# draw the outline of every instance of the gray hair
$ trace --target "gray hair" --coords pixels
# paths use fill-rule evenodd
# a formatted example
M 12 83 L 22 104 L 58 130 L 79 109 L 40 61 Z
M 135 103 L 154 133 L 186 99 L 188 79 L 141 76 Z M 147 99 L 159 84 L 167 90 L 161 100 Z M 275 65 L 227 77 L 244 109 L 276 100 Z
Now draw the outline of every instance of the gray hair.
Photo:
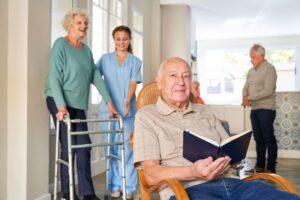
M 265 57 L 265 49 L 262 45 L 258 44 L 254 44 L 251 48 L 250 50 L 250 54 L 253 50 L 254 51 L 259 55 L 263 55 L 261 56 Z
M 186 61 L 183 59 L 179 57 L 172 57 L 170 58 L 169 58 L 165 60 L 161 63 L 159 68 L 157 72 L 157 76 L 159 76 L 159 78 L 162 74 L 164 68 L 166 64 L 166 63 L 175 61 L 185 63 L 189 68 L 191 71 L 190 66 L 187 61 Z
M 87 22 L 89 21 L 87 12 L 85 10 L 76 8 L 74 8 L 68 11 L 67 12 L 64 17 L 62 21 L 62 25 L 64 29 L 68 32 L 71 27 L 75 16 L 79 16 L 84 17 L 87 21 Z

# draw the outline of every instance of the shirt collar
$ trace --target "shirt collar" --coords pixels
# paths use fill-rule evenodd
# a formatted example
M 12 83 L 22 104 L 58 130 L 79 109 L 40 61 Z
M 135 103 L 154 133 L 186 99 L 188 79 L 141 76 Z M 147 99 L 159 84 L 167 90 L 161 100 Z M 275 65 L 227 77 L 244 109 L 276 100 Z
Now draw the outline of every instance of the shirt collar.
M 268 63 L 267 60 L 263 60 L 265 61 L 263 62 L 256 68 L 254 69 L 257 70 L 258 70 L 262 68 Z
M 163 99 L 159 96 L 157 101 L 156 104 L 157 107 L 159 112 L 164 115 L 169 115 L 174 112 L 180 109 L 177 109 L 168 105 L 169 104 L 165 103 Z M 188 108 L 184 111 L 183 110 L 183 114 L 185 114 L 196 111 L 197 110 L 193 103 L 189 102 Z

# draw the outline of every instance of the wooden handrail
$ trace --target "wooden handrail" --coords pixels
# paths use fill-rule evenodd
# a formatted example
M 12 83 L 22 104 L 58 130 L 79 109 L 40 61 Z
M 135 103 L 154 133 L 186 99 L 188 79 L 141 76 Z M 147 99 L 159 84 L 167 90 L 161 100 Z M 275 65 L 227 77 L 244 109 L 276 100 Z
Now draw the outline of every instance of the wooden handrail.
M 160 187 L 165 185 L 169 186 L 174 193 L 177 200 L 189 200 L 189 198 L 182 184 L 178 181 L 174 179 L 166 179 L 161 181 L 157 184 L 152 186 L 148 185 L 143 172 L 142 169 L 138 169 L 138 173 L 140 181 L 142 193 L 142 200 L 150 200 L 150 193 L 154 192 L 158 192 Z

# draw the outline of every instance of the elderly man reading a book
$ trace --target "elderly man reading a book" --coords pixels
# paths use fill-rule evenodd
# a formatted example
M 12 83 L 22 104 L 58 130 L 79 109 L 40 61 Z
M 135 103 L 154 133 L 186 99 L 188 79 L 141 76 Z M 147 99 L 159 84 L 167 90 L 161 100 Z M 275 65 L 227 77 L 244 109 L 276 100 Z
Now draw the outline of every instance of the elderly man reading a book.
M 192 162 L 183 157 L 183 131 L 187 130 L 215 141 L 220 142 L 229 137 L 228 136 L 220 123 L 209 109 L 209 108 L 189 102 L 189 98 L 191 91 L 191 73 L 189 64 L 184 60 L 175 56 L 163 62 L 157 74 L 157 83 L 162 95 L 158 99 L 156 104 L 144 107 L 136 114 L 135 125 L 134 161 L 135 165 L 143 168 L 148 184 L 153 185 L 164 179 L 176 179 L 183 183 L 191 200 L 206 199 L 257 199 L 300 199 L 300 198 L 284 192 L 275 189 L 261 182 L 252 182 L 246 183 L 233 176 L 229 172 L 231 168 L 230 164 L 231 158 L 227 156 L 220 157 L 216 159 L 209 157 Z M 160 190 L 160 197 L 164 200 L 175 199 L 174 193 L 167 187 Z

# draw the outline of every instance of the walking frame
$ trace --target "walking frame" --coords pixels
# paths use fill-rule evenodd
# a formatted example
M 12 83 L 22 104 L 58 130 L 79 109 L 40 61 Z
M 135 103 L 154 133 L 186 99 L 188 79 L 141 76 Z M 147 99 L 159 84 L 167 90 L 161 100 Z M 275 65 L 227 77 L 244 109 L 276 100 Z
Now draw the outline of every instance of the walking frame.
M 105 119 L 87 119 L 83 120 L 77 119 L 70 119 L 69 116 L 65 116 L 63 121 L 67 126 L 67 131 L 68 153 L 68 161 L 63 160 L 59 158 L 59 141 L 60 127 L 60 123 L 57 119 L 56 126 L 56 140 L 55 155 L 54 194 L 54 200 L 57 200 L 57 193 L 58 171 L 58 165 L 61 164 L 68 166 L 69 180 L 69 184 L 70 200 L 74 200 L 73 166 L 72 154 L 72 150 L 80 148 L 101 147 L 105 146 L 106 148 L 105 158 L 106 162 L 106 179 L 105 194 L 104 198 L 109 200 L 108 189 L 108 181 L 109 177 L 108 176 L 110 159 L 116 159 L 121 160 L 122 170 L 122 184 L 123 200 L 125 200 L 126 188 L 126 183 L 125 178 L 126 180 L 125 169 L 125 159 L 124 155 L 125 145 L 123 123 L 123 119 L 119 116 L 113 118 Z M 106 143 L 89 144 L 71 145 L 71 137 L 75 135 L 86 135 L 88 134 L 107 134 L 107 139 Z M 108 123 L 108 130 L 86 131 L 78 131 L 73 132 L 71 129 L 71 124 L 82 123 Z M 114 155 L 110 154 L 110 147 L 116 145 L 120 146 L 121 150 L 121 158 Z M 111 142 L 110 134 L 118 134 L 120 139 L 118 142 Z M 119 129 L 111 130 L 111 122 L 117 122 L 119 126 Z

